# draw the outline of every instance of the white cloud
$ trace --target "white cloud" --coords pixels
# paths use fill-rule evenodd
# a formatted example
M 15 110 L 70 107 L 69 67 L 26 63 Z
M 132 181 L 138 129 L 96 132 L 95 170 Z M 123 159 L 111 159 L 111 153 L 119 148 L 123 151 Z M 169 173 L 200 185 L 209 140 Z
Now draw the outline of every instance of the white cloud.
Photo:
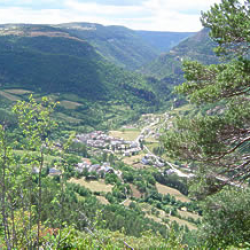
M 83 16 L 73 11 L 67 11 L 60 9 L 55 9 L 35 10 L 27 8 L 18 8 L 12 7 L 14 8 L 10 8 L 0 9 L 0 23 L 22 23 L 45 24 L 55 24 L 71 22 L 93 22 L 107 24 L 105 25 L 111 24 L 105 18 L 101 18 L 96 16 L 87 15 Z
M 3 8 L 0 9 L 0 23 L 47 23 L 54 24 L 68 22 L 91 22 L 100 23 L 106 25 L 114 24 L 115 25 L 123 25 L 133 29 L 168 31 L 197 31 L 202 28 L 199 19 L 201 10 L 206 10 L 213 4 L 220 1 L 218 0 L 146 0 L 137 4 L 124 6 L 112 4 L 114 5 L 97 4 L 94 0 L 91 2 L 84 2 L 84 0 L 62 0 L 61 3 L 60 8 L 50 8 L 50 3 L 55 3 L 55 0 L 41 0 L 41 2 L 46 3 L 42 9 L 32 8 L 32 5 L 24 7 L 16 7 L 12 6 Z M 23 3 L 33 2 L 31 0 L 23 0 Z M 0 3 L 4 1 L 0 0 Z
M 166 9 L 178 11 L 193 10 L 200 12 L 202 10 L 206 10 L 212 5 L 215 3 L 219 3 L 221 1 L 219 0 L 147 0 L 144 5 L 150 8 L 157 10 L 162 9 Z
M 181 31 L 196 31 L 201 30 L 202 26 L 200 22 L 200 14 L 202 10 L 207 11 L 209 7 L 215 3 L 219 3 L 221 0 L 148 0 L 144 2 L 144 7 L 151 10 L 152 16 L 152 22 L 150 25 L 151 29 L 156 30 Z
M 92 3 L 81 3 L 77 1 L 73 0 L 66 0 L 65 2 L 65 6 L 69 7 L 68 8 L 77 12 L 88 13 L 103 15 L 128 15 L 142 11 L 146 11 L 145 10 L 142 6 L 124 6 L 108 5 L 98 4 L 94 2 Z

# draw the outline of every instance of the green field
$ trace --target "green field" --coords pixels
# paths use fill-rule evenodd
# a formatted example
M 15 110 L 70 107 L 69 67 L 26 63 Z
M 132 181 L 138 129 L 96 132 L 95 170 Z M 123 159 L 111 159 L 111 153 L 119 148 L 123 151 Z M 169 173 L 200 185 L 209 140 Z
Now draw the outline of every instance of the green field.
M 0 95 L 11 101 L 15 102 L 19 100 L 20 100 L 20 98 L 14 95 L 7 93 L 3 91 L 0 91 Z
M 152 207 L 150 204 L 146 203 L 141 203 L 139 204 L 142 210 L 146 213 L 146 217 L 147 217 L 154 220 L 155 221 L 162 224 L 167 224 L 163 221 L 167 219 L 168 220 L 171 222 L 176 222 L 181 226 L 186 226 L 191 230 L 196 230 L 197 228 L 196 226 L 185 220 L 174 216 L 171 216 L 162 210 L 157 209 Z M 152 213 L 152 209 L 156 211 L 157 213 L 157 215 L 156 215 Z
M 130 141 L 134 141 L 140 134 L 140 131 L 138 130 L 126 130 L 122 131 L 110 131 L 109 134 L 110 135 L 114 137 L 114 138 L 118 138 Z
M 71 178 L 69 182 L 75 183 L 85 187 L 89 189 L 93 192 L 103 192 L 105 193 L 112 192 L 113 186 L 114 185 L 106 184 L 105 183 L 105 182 L 101 180 L 99 181 L 87 181 L 83 178 L 81 179 L 77 179 Z
M 61 101 L 60 102 L 59 106 L 60 105 L 67 109 L 73 109 L 73 110 L 82 105 L 81 103 L 74 102 L 70 101 L 65 100 Z
M 159 193 L 164 195 L 169 194 L 173 196 L 178 200 L 182 201 L 183 202 L 190 202 L 190 199 L 182 194 L 176 189 L 168 187 L 159 183 L 156 183 L 156 186 L 157 190 Z
M 30 94 L 32 93 L 32 91 L 23 89 L 22 89 L 6 89 L 3 91 L 11 94 L 19 95 Z
M 25 154 L 32 155 L 37 155 L 37 152 L 31 151 L 24 150 L 26 151 L 20 150 L 13 150 L 14 155 L 19 156 L 24 156 Z M 45 162 L 47 163 L 51 163 L 56 160 L 60 160 L 61 158 L 58 156 L 45 155 Z

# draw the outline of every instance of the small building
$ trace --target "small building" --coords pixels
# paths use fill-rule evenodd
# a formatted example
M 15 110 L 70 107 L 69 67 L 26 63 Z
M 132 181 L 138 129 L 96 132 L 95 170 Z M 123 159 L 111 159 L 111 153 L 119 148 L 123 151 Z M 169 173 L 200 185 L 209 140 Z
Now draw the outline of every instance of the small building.
M 95 165 L 91 165 L 89 168 L 89 171 L 91 172 L 95 172 L 93 171 L 97 172 L 101 167 L 101 165 L 99 164 L 93 164 Z
M 139 147 L 131 149 L 131 151 L 132 155 L 136 155 L 140 153 L 141 149 L 142 148 Z
M 109 147 L 105 145 L 105 150 L 104 148 L 103 152 L 108 153 L 112 153 L 112 151 L 106 148 Z
M 94 140 L 87 140 L 87 142 L 86 142 L 88 146 L 93 147 L 94 145 Z
M 54 146 L 60 149 L 62 148 L 62 144 L 59 142 L 55 142 Z M 78 142 L 80 141 L 78 140 L 77 140 Z M 75 138 L 74 140 L 76 140 Z
M 55 168 L 50 168 L 49 170 L 49 174 L 55 176 L 63 174 L 62 173 L 62 171 Z
M 91 164 L 91 161 L 90 164 L 84 161 L 85 162 L 80 163 L 79 162 L 75 168 L 76 171 L 81 173 L 81 171 L 82 173 L 84 169 L 89 169 L 89 168 Z
M 138 148 L 140 146 L 137 142 L 133 141 L 132 143 L 131 141 L 130 147 L 133 148 Z
M 164 167 L 165 165 L 165 164 L 159 161 L 157 161 L 156 164 L 158 167 Z
M 166 175 L 170 175 L 174 173 L 175 171 L 173 169 L 169 169 L 166 171 L 165 172 Z
M 156 133 L 155 135 L 155 139 L 159 140 L 158 139 L 162 136 L 161 135 L 160 133 Z
M 91 160 L 88 158 L 82 158 L 83 162 L 84 163 L 90 165 L 92 164 Z
M 39 168 L 38 167 L 34 167 L 32 170 L 32 174 L 39 174 Z
M 148 165 L 149 163 L 149 159 L 147 157 L 143 157 L 141 160 L 141 163 L 144 165 Z
M 105 167 L 110 167 L 110 163 L 109 162 L 105 162 L 101 165 Z
M 112 149 L 119 149 L 117 148 L 121 147 L 122 143 L 120 141 L 116 140 L 110 142 L 112 143 L 110 144 Z
M 94 146 L 95 147 L 100 148 L 104 147 L 104 141 L 102 140 L 95 140 L 93 144 Z
M 129 157 L 132 155 L 131 151 L 130 150 L 126 150 L 124 153 L 124 156 Z
M 103 171 L 105 173 L 114 173 L 114 169 L 109 166 L 102 166 L 100 170 L 100 172 Z

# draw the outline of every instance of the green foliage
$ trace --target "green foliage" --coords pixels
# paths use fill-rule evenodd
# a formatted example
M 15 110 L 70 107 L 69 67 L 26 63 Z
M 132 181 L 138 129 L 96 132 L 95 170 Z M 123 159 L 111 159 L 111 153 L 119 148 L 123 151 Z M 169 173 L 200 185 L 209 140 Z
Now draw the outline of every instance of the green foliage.
M 124 243 L 117 238 L 111 240 L 113 233 L 107 230 L 103 236 L 103 230 L 94 228 L 97 227 L 122 232 L 123 239 L 129 235 L 142 238 L 133 238 L 135 243 L 141 246 L 147 243 L 143 235 L 146 231 L 152 230 L 148 237 L 159 240 L 149 244 L 152 248 L 157 247 L 164 249 L 182 247 L 181 240 L 173 234 L 169 233 L 166 226 L 155 222 L 145 217 L 143 212 L 135 206 L 129 209 L 119 204 L 114 204 L 103 206 L 89 190 L 76 184 L 66 182 L 74 163 L 78 162 L 77 157 L 65 154 L 71 147 L 71 142 L 75 135 L 71 134 L 58 151 L 50 137 L 57 126 L 51 117 L 56 104 L 49 103 L 45 97 L 40 104 L 36 103 L 31 95 L 29 103 L 19 101 L 14 108 L 23 137 L 20 143 L 24 153 L 19 157 L 15 157 L 12 150 L 8 143 L 9 138 L 7 131 L 0 127 L 0 177 L 2 185 L 1 192 L 0 216 L 1 230 L 0 242 L 3 249 L 22 248 L 49 247 L 53 249 L 69 248 L 88 249 L 98 248 L 102 243 L 102 249 L 119 249 Z M 105 178 L 116 185 L 111 194 L 116 203 L 126 198 L 130 191 L 128 185 L 124 184 L 114 174 L 110 174 Z M 57 154 L 59 158 L 52 163 L 61 172 L 55 176 L 48 175 L 47 153 Z M 147 182 L 154 182 L 154 178 L 147 176 Z M 163 237 L 169 234 L 168 241 Z M 86 227 L 91 234 L 85 233 Z
M 69 249 L 76 248 L 80 250 L 86 249 L 90 250 L 92 249 L 115 250 L 122 249 L 128 247 L 132 247 L 135 249 L 163 249 L 161 250 L 170 249 L 185 249 L 185 245 L 180 243 L 182 237 L 176 237 L 175 233 L 173 230 L 168 240 L 166 240 L 160 236 L 153 236 L 150 231 L 143 234 L 142 238 L 138 238 L 130 236 L 124 236 L 124 234 L 119 232 L 111 232 L 107 230 L 96 230 L 92 235 L 82 232 L 77 231 L 72 225 L 71 227 L 65 228 L 61 233 L 63 241 L 59 247 Z M 52 249 L 56 249 L 57 244 L 56 243 L 57 239 L 52 236 L 48 235 L 47 238 L 48 244 Z
M 176 46 L 168 53 L 164 54 L 160 56 L 154 61 L 142 68 L 142 72 L 149 75 L 162 79 L 162 83 L 167 82 L 168 84 L 175 85 L 182 83 L 184 79 L 183 77 L 182 64 L 182 60 L 195 60 L 207 64 L 218 63 L 218 59 L 213 52 L 215 45 L 209 37 L 208 32 L 209 34 L 209 29 L 204 29 L 192 36 L 181 42 Z
M 96 129 L 103 130 L 111 127 L 120 126 L 126 123 L 136 121 L 142 113 L 148 112 L 152 112 L 160 108 L 164 101 L 169 98 L 169 91 L 168 87 L 160 88 L 160 84 L 156 81 L 155 86 L 152 86 L 151 81 L 136 73 L 126 71 L 106 61 L 104 57 L 97 53 L 93 47 L 84 40 L 82 40 L 72 35 L 72 37 L 65 31 L 61 32 L 59 37 L 53 36 L 54 32 L 60 32 L 56 29 L 52 32 L 48 27 L 48 31 L 42 26 L 27 26 L 17 26 L 17 30 L 21 31 L 20 35 L 12 36 L 7 33 L 0 36 L 0 63 L 5 70 L 5 72 L 1 80 L 1 91 L 5 94 L 5 89 L 14 88 L 19 88 L 34 91 L 34 98 L 39 99 L 43 96 L 47 96 L 52 99 L 58 101 L 62 101 L 62 105 L 57 105 L 55 116 L 60 122 L 63 128 L 70 130 L 72 126 L 80 130 Z M 0 108 L 8 108 L 12 102 L 4 97 L 0 102 Z M 0 122 L 6 120 L 6 115 L 8 115 L 8 123 L 14 123 L 8 113 L 4 112 L 0 112 Z M 30 32 L 44 32 L 44 36 L 32 36 Z M 67 108 L 64 102 L 74 102 L 74 108 Z M 28 101 L 28 95 L 23 94 L 17 97 Z M 28 32 L 22 35 L 23 31 Z M 14 94 L 13 97 L 17 98 Z
M 123 180 L 126 182 L 133 182 L 134 178 L 134 177 L 133 173 L 129 172 L 123 172 Z
M 244 55 L 242 48 L 242 44 L 239 42 L 232 43 L 228 30 L 234 33 L 235 25 L 238 25 L 237 21 L 238 15 L 246 18 L 244 13 L 247 11 L 247 3 L 244 7 L 235 1 L 223 1 L 222 5 L 213 7 L 209 13 L 203 15 L 203 21 L 204 25 L 208 26 L 213 30 L 218 29 L 216 10 L 221 13 L 220 21 L 225 24 L 220 26 L 221 32 L 220 34 L 221 38 L 220 47 L 232 45 L 234 49 L 230 51 L 230 56 L 234 56 L 234 59 L 224 64 L 205 66 L 196 62 L 187 62 L 184 64 L 185 76 L 188 81 L 176 89 L 180 94 L 186 94 L 191 101 L 197 104 L 212 103 L 219 105 L 220 111 L 211 115 L 206 114 L 198 115 L 194 117 L 181 117 L 177 119 L 174 129 L 166 135 L 165 145 L 172 154 L 189 161 L 190 160 L 195 161 L 197 165 L 201 165 L 201 171 L 210 176 L 205 181 L 210 189 L 207 193 L 212 193 L 217 191 L 220 187 L 226 185 L 227 181 L 223 182 L 216 180 L 217 175 L 226 173 L 226 180 L 243 180 L 248 178 L 248 172 L 245 167 L 250 165 L 246 154 L 243 158 L 242 151 L 248 142 L 249 120 L 249 111 L 250 107 L 247 97 L 249 88 L 248 87 L 250 79 L 249 70 L 249 61 Z M 226 22 L 227 18 L 230 13 L 224 12 L 228 7 L 235 16 L 236 23 Z M 237 33 L 240 40 L 249 39 L 241 34 Z M 216 41 L 218 33 L 211 32 L 211 35 Z M 206 24 L 208 16 L 210 21 Z M 224 39 L 228 36 L 228 41 Z M 246 24 L 249 24 L 246 19 Z
M 225 248 L 229 246 L 239 247 L 248 246 L 250 235 L 249 227 L 250 221 L 248 210 L 250 199 L 249 194 L 250 194 L 248 189 L 244 190 L 241 190 L 233 188 L 227 188 L 220 193 L 213 197 L 209 197 L 204 203 L 203 207 L 204 211 L 203 216 L 203 226 L 200 232 L 200 237 L 202 244 L 207 243 L 207 248 Z
M 220 45 L 216 50 L 219 55 L 224 54 L 228 55 L 232 54 L 232 52 L 239 56 L 246 54 L 248 55 L 250 38 L 249 29 L 250 22 L 249 17 L 250 10 L 249 7 L 249 2 L 248 0 L 243 3 L 237 0 L 233 0 L 227 1 L 223 0 L 221 4 L 217 4 L 212 7 L 210 11 L 202 14 L 202 18 L 201 20 L 204 26 L 209 28 L 211 31 L 210 36 Z
M 127 235 L 133 235 L 137 237 L 139 237 L 146 231 L 151 230 L 156 233 L 160 233 L 163 237 L 167 234 L 167 230 L 165 226 L 155 222 L 154 221 L 144 217 L 143 213 L 141 211 L 135 210 L 129 210 L 125 207 L 117 204 L 113 204 L 105 207 L 104 211 L 102 213 L 102 218 L 104 225 L 104 227 L 108 228 L 113 231 L 120 230 L 124 228 L 126 236 Z
M 188 195 L 188 188 L 187 184 L 186 179 L 181 179 L 179 178 L 175 175 L 164 175 L 160 173 L 154 173 L 154 178 L 160 183 L 176 189 L 180 191 L 182 194 L 187 195 Z
M 17 248 L 20 246 L 27 246 L 32 247 L 40 244 L 41 226 L 41 221 L 44 211 L 42 207 L 42 200 L 44 199 L 42 191 L 43 182 L 42 169 L 44 165 L 44 155 L 45 145 L 50 148 L 51 144 L 48 136 L 53 126 L 55 126 L 54 121 L 49 118 L 55 106 L 49 103 L 44 98 L 41 104 L 36 104 L 31 95 L 29 103 L 20 102 L 13 108 L 17 115 L 22 132 L 26 140 L 23 145 L 24 149 L 29 150 L 20 158 L 14 157 L 12 149 L 8 145 L 8 134 L 1 126 L 1 136 L 0 140 L 1 152 L 1 164 L 2 166 L 0 176 L 2 185 L 1 192 L 1 206 L 2 226 L 4 229 L 4 241 L 8 249 Z M 38 169 L 37 176 L 31 174 L 35 166 Z M 23 222 L 20 221 L 23 216 Z
M 191 190 L 196 197 L 202 199 L 209 195 L 216 194 L 207 199 L 204 208 L 205 223 L 202 231 L 207 245 L 211 248 L 242 247 L 249 245 L 249 232 L 248 228 L 249 220 L 246 211 L 249 201 L 249 195 L 248 186 L 250 161 L 248 148 L 249 144 L 250 119 L 249 112 L 250 108 L 249 101 L 250 63 L 249 58 L 249 51 L 250 5 L 249 1 L 242 2 L 235 0 L 224 0 L 219 4 L 215 4 L 210 11 L 203 13 L 202 18 L 203 25 L 211 30 L 210 35 L 213 40 L 218 43 L 217 54 L 227 60 L 223 64 L 206 66 L 197 62 L 184 62 L 184 69 L 187 82 L 176 88 L 177 92 L 186 95 L 190 101 L 194 103 L 203 110 L 207 103 L 218 111 L 201 112 L 194 116 L 181 116 L 176 119 L 173 129 L 165 134 L 165 145 L 170 155 L 193 164 L 198 169 Z M 232 186 L 230 188 L 224 186 Z
M 121 67 L 128 68 L 126 69 L 134 70 L 151 61 L 156 58 L 159 53 L 157 49 L 153 46 L 143 40 L 137 32 L 121 26 L 104 26 L 99 24 L 79 23 L 73 23 L 69 24 L 62 24 L 57 26 L 66 31 L 70 34 L 74 36 L 87 41 L 103 56 L 109 61 Z
M 0 107 L 0 123 L 6 125 L 11 126 L 13 127 L 17 125 L 17 121 L 13 114 L 14 113 L 12 113 L 9 111 L 5 109 L 1 109 Z
M 105 179 L 105 183 L 110 184 L 116 184 L 117 182 L 121 182 L 120 181 L 116 174 L 112 173 L 108 174 L 106 174 Z

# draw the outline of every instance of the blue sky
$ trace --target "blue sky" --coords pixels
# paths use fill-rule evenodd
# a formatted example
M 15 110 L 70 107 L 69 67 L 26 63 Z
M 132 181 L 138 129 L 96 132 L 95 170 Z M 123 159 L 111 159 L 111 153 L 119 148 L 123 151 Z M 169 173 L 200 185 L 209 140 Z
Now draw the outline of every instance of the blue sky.
M 70 22 L 89 22 L 98 23 L 106 25 L 122 25 L 132 29 L 139 30 L 170 31 L 199 31 L 202 27 L 199 20 L 201 10 L 206 11 L 212 4 L 220 2 L 220 0 L 0 0 L 0 23 L 38 23 L 42 24 L 47 23 L 54 24 Z

